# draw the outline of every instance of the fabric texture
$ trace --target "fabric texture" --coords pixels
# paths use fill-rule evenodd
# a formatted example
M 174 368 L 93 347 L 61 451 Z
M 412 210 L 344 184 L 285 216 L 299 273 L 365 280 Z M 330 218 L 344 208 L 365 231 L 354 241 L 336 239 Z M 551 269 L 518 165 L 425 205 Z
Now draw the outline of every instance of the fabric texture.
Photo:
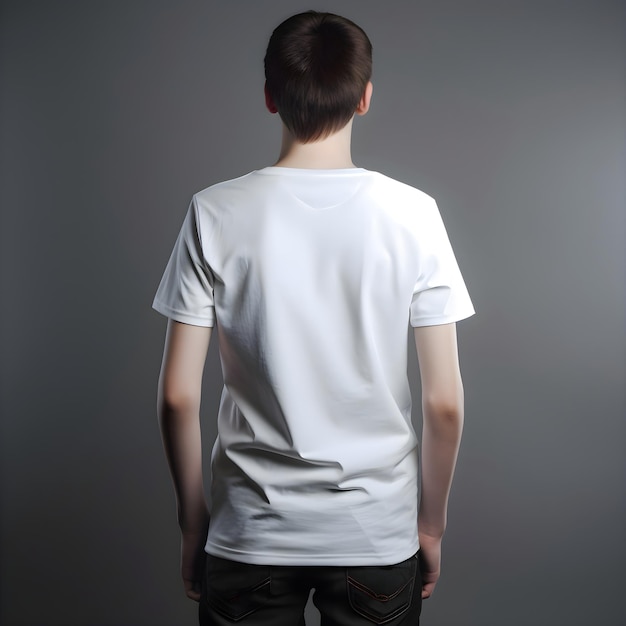
M 304 626 L 304 611 L 311 590 L 315 589 L 312 602 L 320 610 L 322 626 L 369 626 L 373 625 L 404 626 L 418 626 L 421 609 L 421 576 L 417 554 L 398 564 L 386 566 L 322 567 L 257 565 L 230 561 L 208 555 L 199 609 L 200 626 L 229 626 L 236 622 L 246 626 Z
M 269 167 L 205 189 L 193 198 L 152 306 L 159 312 L 182 323 L 217 327 L 224 382 L 218 418 L 218 435 L 212 452 L 212 511 L 206 552 L 227 559 L 249 563 L 283 565 L 386 565 L 403 561 L 418 550 L 417 523 L 418 458 L 417 441 L 411 422 L 411 399 L 407 375 L 407 327 L 451 323 L 472 315 L 474 311 L 435 201 L 423 192 L 381 174 L 363 169 L 315 170 Z

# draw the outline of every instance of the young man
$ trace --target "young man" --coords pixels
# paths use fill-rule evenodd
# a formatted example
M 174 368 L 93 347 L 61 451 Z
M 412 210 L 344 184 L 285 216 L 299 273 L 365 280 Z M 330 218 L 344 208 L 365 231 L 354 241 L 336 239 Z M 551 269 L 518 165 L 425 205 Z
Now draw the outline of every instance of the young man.
M 324 625 L 418 624 L 422 598 L 430 597 L 439 576 L 441 543 L 446 523 L 447 502 L 462 430 L 463 394 L 457 355 L 455 322 L 474 313 L 434 200 L 418 190 L 352 164 L 350 147 L 353 116 L 366 114 L 371 101 L 371 45 L 365 33 L 351 21 L 332 14 L 309 12 L 291 17 L 274 30 L 265 58 L 267 109 L 280 115 L 283 125 L 282 149 L 277 163 L 195 194 L 152 306 L 169 318 L 159 389 L 159 414 L 164 444 L 176 491 L 182 538 L 182 574 L 188 597 L 200 601 L 200 624 L 300 625 L 311 588 Z M 224 382 L 212 459 L 212 511 L 208 512 L 203 485 L 199 409 L 203 367 L 213 326 L 217 327 Z M 420 508 L 418 525 L 418 448 L 411 422 L 411 401 L 407 376 L 407 325 L 413 325 L 421 374 L 423 405 Z

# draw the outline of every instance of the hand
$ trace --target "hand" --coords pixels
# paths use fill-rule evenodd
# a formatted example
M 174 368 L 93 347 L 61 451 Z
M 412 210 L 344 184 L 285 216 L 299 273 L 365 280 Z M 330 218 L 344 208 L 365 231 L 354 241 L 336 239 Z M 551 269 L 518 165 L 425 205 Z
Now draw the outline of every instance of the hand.
M 204 574 L 204 566 L 206 554 L 204 550 L 207 536 L 207 530 L 199 532 L 182 532 L 181 543 L 181 572 L 185 590 L 187 597 L 197 602 L 200 600 L 202 579 Z
M 422 577 L 422 598 L 425 599 L 429 598 L 433 592 L 440 575 L 441 561 L 441 536 L 440 538 L 419 534 L 420 548 L 419 554 L 420 560 L 420 569 Z

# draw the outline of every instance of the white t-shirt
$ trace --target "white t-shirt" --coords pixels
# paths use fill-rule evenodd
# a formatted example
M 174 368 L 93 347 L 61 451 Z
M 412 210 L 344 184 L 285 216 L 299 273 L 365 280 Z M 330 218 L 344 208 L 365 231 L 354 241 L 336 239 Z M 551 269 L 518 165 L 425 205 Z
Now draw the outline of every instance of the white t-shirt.
M 453 323 L 474 313 L 435 201 L 423 192 L 375 172 L 359 168 L 326 170 L 268 167 L 213 186 L 195 194 L 152 306 L 175 321 L 202 326 L 217 325 L 224 383 L 218 418 L 218 434 L 213 450 L 212 510 L 206 551 L 222 558 L 251 563 L 283 565 L 390 565 L 410 557 L 418 550 L 417 523 L 418 456 L 416 435 L 411 424 L 411 399 L 407 375 L 407 327 Z

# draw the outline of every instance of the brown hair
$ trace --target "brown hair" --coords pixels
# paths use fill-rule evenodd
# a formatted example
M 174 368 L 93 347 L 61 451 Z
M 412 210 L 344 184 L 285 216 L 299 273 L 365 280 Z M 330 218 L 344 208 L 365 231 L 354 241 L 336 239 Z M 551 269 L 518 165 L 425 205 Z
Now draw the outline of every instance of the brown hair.
M 298 140 L 304 143 L 312 142 L 326 137 L 346 125 L 353 116 L 371 75 L 372 67 L 372 46 L 365 32 L 352 21 L 334 14 L 310 11 L 289 17 L 275 29 L 269 41 L 264 61 L 267 89 L 285 125 Z

